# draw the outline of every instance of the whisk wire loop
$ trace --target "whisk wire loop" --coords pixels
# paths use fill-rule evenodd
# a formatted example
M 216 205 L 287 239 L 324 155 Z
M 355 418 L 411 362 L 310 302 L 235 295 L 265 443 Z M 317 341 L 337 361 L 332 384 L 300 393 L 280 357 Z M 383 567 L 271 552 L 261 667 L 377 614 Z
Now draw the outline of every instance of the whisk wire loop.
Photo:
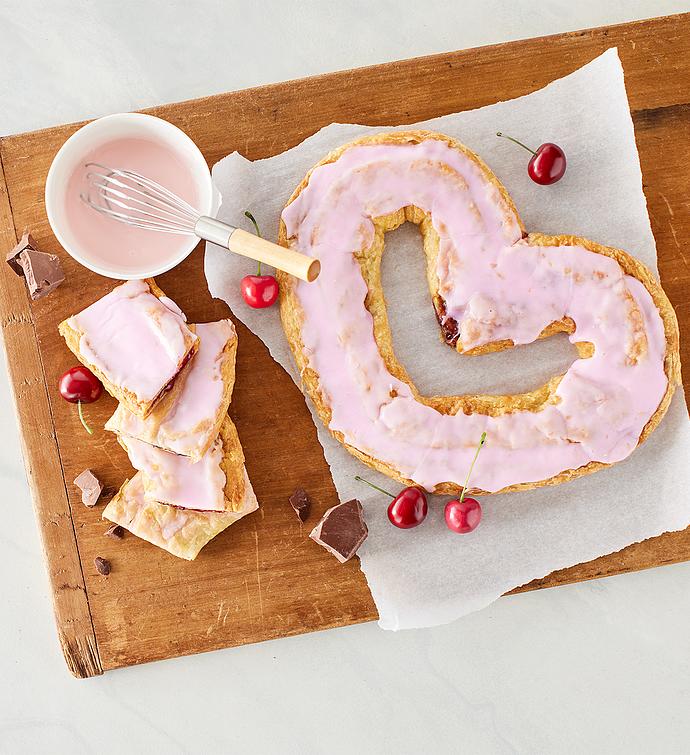
M 187 202 L 160 184 L 134 171 L 114 169 L 98 163 L 90 163 L 85 167 L 98 169 L 88 171 L 86 175 L 87 193 L 81 195 L 82 200 L 94 209 L 116 220 L 135 227 L 177 234 L 194 235 L 194 227 L 200 216 L 199 212 Z
M 87 164 L 85 192 L 80 194 L 81 199 L 90 207 L 105 216 L 132 227 L 171 234 L 193 235 L 217 245 L 224 247 L 229 251 L 268 264 L 308 282 L 312 281 L 319 275 L 320 262 L 294 249 L 284 248 L 210 216 L 204 215 L 186 201 L 155 181 L 134 171 L 122 169 L 114 169 L 99 163 L 92 162 Z

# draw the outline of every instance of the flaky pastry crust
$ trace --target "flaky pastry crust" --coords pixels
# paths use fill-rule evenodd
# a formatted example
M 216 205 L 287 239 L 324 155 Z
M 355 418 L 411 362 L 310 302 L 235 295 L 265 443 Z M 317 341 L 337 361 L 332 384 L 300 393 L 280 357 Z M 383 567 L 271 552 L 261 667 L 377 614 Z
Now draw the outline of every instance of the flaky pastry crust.
M 408 384 L 417 400 L 444 414 L 475 413 L 496 416 L 521 410 L 537 411 L 552 400 L 562 375 L 554 376 L 544 385 L 530 392 L 513 395 L 422 396 L 394 354 L 380 274 L 380 265 L 384 247 L 384 235 L 406 221 L 416 223 L 421 231 L 426 262 L 427 279 L 435 310 L 439 313 L 443 303 L 438 291 L 436 268 L 439 240 L 429 214 L 414 206 L 408 206 L 394 213 L 373 219 L 376 234 L 371 246 L 355 254 L 368 289 L 365 305 L 374 320 L 374 334 L 380 353 L 391 374 Z M 355 146 L 370 144 L 414 144 L 429 139 L 441 140 L 471 159 L 497 189 L 508 207 L 513 211 L 523 232 L 524 241 L 531 246 L 560 246 L 577 245 L 595 253 L 611 257 L 617 261 L 625 273 L 638 279 L 650 293 L 662 319 L 666 338 L 664 369 L 668 380 L 667 389 L 658 407 L 645 426 L 638 442 L 643 443 L 658 425 L 667 410 L 676 387 L 681 381 L 678 323 L 672 305 L 652 272 L 641 262 L 623 250 L 605 246 L 584 238 L 566 235 L 550 236 L 538 233 L 527 234 L 512 199 L 494 174 L 482 160 L 461 143 L 442 134 L 421 130 L 384 133 L 363 137 L 334 150 L 310 170 L 287 202 L 292 203 L 308 184 L 313 170 L 322 165 L 334 162 L 347 150 Z M 309 366 L 301 338 L 303 313 L 295 291 L 296 279 L 278 270 L 277 275 L 280 286 L 280 308 L 282 324 L 301 377 L 303 390 L 310 397 L 321 420 L 330 427 L 331 410 L 320 389 L 318 374 Z M 569 469 L 547 479 L 508 486 L 497 492 L 511 492 L 564 483 L 611 465 L 594 461 L 575 469 Z M 371 467 L 406 485 L 416 484 L 390 465 L 347 444 L 339 431 L 330 432 L 355 456 Z M 559 332 L 573 333 L 575 325 L 569 317 L 546 327 L 539 337 L 547 337 Z M 464 352 L 471 355 L 501 350 L 513 346 L 512 341 L 498 341 Z M 437 485 L 434 493 L 457 494 L 463 487 L 452 481 Z M 289 246 L 286 227 L 281 218 L 278 242 L 285 247 Z M 578 343 L 577 347 L 581 357 L 591 356 L 591 343 Z M 462 344 L 458 341 L 453 344 L 461 352 Z M 488 492 L 474 489 L 478 493 Z

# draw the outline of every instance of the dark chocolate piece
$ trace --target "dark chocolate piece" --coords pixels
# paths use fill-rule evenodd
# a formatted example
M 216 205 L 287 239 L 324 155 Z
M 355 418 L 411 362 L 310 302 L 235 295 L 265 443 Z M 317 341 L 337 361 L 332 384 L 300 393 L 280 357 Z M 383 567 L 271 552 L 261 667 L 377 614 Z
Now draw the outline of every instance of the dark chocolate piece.
M 64 281 L 65 277 L 59 258 L 55 255 L 41 252 L 36 249 L 32 238 L 29 233 L 25 233 L 17 246 L 7 254 L 7 262 L 17 274 L 24 275 L 31 300 L 36 300 L 45 296 L 50 293 Z
M 75 478 L 73 482 L 80 490 L 82 494 L 82 503 L 86 506 L 90 508 L 95 506 L 102 491 L 102 485 L 90 469 L 86 469 Z
M 310 538 L 328 550 L 342 563 L 348 561 L 357 551 L 368 535 L 368 529 L 363 517 L 362 505 L 358 499 L 352 500 L 339 504 L 326 511 L 321 520 L 310 534 Z
M 99 574 L 106 576 L 111 573 L 111 564 L 108 560 L 101 557 L 96 557 L 94 560 L 94 564 Z
M 125 531 L 123 527 L 117 524 L 113 524 L 105 531 L 104 535 L 113 539 L 121 540 L 124 536 Z
M 25 231 L 18 244 L 7 254 L 6 259 L 7 262 L 17 275 L 22 276 L 24 275 L 24 271 L 18 259 L 20 254 L 26 250 L 36 250 L 36 246 L 32 237 L 28 231 Z
M 300 520 L 303 522 L 308 518 L 311 506 L 311 502 L 305 490 L 301 487 L 296 489 L 294 493 L 289 498 L 289 502 Z

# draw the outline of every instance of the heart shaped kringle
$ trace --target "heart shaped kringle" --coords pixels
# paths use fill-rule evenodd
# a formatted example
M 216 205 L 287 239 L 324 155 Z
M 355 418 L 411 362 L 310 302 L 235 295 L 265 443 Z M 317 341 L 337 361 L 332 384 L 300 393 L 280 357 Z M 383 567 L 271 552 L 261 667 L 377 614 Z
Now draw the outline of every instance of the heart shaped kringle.
M 406 485 L 415 484 L 439 493 L 459 493 L 479 436 L 486 431 L 487 445 L 473 472 L 473 490 L 488 493 L 512 491 L 565 482 L 626 458 L 658 425 L 680 380 L 679 337 L 674 311 L 654 275 L 630 254 L 579 237 L 527 234 L 509 194 L 482 160 L 459 142 L 435 132 L 409 131 L 372 135 L 338 148 L 313 168 L 297 188 L 281 215 L 280 244 L 321 259 L 321 276 L 309 285 L 279 272 L 282 322 L 307 393 L 330 432 L 362 461 Z M 568 371 L 529 393 L 510 395 L 421 396 L 393 351 L 379 271 L 385 235 L 407 220 L 421 227 L 429 288 L 444 340 L 462 354 L 476 355 L 534 341 L 559 332 L 567 332 L 580 355 Z

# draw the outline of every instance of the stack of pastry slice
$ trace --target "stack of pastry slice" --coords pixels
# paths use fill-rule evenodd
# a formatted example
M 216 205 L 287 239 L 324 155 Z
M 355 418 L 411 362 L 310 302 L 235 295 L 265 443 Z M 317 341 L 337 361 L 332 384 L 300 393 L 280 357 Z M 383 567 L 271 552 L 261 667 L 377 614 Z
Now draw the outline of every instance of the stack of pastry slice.
M 91 368 L 123 361 L 105 385 L 121 401 L 105 428 L 115 433 L 137 472 L 125 482 L 103 512 L 103 517 L 124 527 L 134 534 L 181 558 L 192 560 L 209 541 L 234 522 L 259 507 L 246 472 L 242 448 L 234 425 L 227 414 L 234 384 L 237 337 L 231 320 L 187 326 L 182 313 L 152 282 L 142 282 L 149 286 L 151 295 L 164 304 L 166 312 L 138 325 L 157 330 L 156 343 L 163 344 L 163 351 L 174 354 L 188 343 L 193 345 L 191 356 L 174 377 L 157 395 L 156 401 L 142 412 L 140 402 L 121 399 L 141 392 L 142 385 L 150 380 L 151 367 L 146 355 L 124 353 L 130 348 L 126 339 L 119 343 L 115 354 L 112 337 L 108 344 L 103 339 L 111 330 L 107 322 L 96 328 L 88 309 L 64 323 L 70 323 L 73 336 L 68 343 L 77 356 Z M 95 304 L 110 318 L 131 319 L 133 305 L 145 312 L 152 302 L 133 301 L 121 291 L 132 282 L 119 287 Z M 102 304 L 109 296 L 112 300 L 106 308 Z M 157 386 L 149 384 L 148 392 L 153 393 Z M 136 372 L 149 372 L 148 380 Z
M 136 535 L 182 558 L 193 559 L 210 540 L 241 517 L 257 509 L 258 505 L 245 469 L 243 451 L 234 425 L 227 414 L 234 382 L 237 336 L 230 320 L 190 326 L 199 338 L 199 349 L 178 386 L 145 418 L 132 413 L 122 403 L 105 426 L 116 434 L 138 473 L 126 482 L 104 510 L 104 518 L 121 525 Z

